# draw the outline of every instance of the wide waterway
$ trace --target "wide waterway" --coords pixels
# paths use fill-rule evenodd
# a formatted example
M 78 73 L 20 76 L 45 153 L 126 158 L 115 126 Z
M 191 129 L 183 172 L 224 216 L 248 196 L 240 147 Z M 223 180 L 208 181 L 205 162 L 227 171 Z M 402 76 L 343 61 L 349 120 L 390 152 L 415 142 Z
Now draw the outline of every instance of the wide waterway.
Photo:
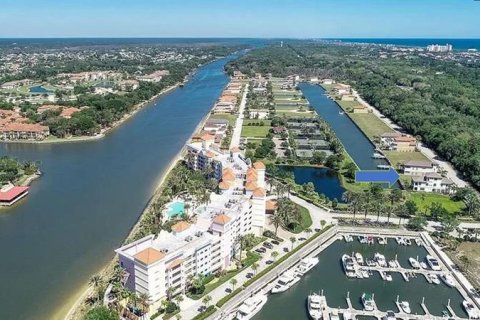
M 306 305 L 307 296 L 313 292 L 319 293 L 323 290 L 329 306 L 347 308 L 346 297 L 348 292 L 354 309 L 362 310 L 360 298 L 363 292 L 374 293 L 376 304 L 380 311 L 392 310 L 398 312 L 395 301 L 399 295 L 400 301 L 404 300 L 409 301 L 413 314 L 424 314 L 420 304 L 424 296 L 427 309 L 434 315 L 441 316 L 449 300 L 452 308 L 459 317 L 468 318 L 461 306 L 463 299 L 457 290 L 446 286 L 443 282 L 439 285 L 429 284 L 423 276 L 419 276 L 406 283 L 400 273 L 392 272 L 393 282 L 382 281 L 377 271 L 367 279 L 355 279 L 347 278 L 343 271 L 341 263 L 341 257 L 343 253 L 350 254 L 354 252 L 360 252 L 364 258 L 372 259 L 375 252 L 381 252 L 389 261 L 397 256 L 398 260 L 402 267 L 409 268 L 408 257 L 418 257 L 422 262 L 427 253 L 425 249 L 416 245 L 408 246 L 398 246 L 392 238 L 386 246 L 377 244 L 373 245 L 360 244 L 355 238 L 354 242 L 348 244 L 341 240 L 335 242 L 319 255 L 320 262 L 296 284 L 285 293 L 270 295 L 267 303 L 253 319 L 258 320 L 279 319 L 308 319 L 308 313 Z
M 162 97 L 142 110 L 130 120 L 100 140 L 65 144 L 1 144 L 0 153 L 17 157 L 23 160 L 38 160 L 44 175 L 32 185 L 29 196 L 14 207 L 0 211 L 0 252 L 2 256 L 0 266 L 0 319 L 50 319 L 66 301 L 113 257 L 113 250 L 121 244 L 135 223 L 158 183 L 162 173 L 181 149 L 200 121 L 208 112 L 229 80 L 222 70 L 226 62 L 238 56 L 234 55 L 203 66 L 185 86 Z
M 337 136 L 344 146 L 346 150 L 361 170 L 370 170 L 377 169 L 377 164 L 386 164 L 385 160 L 376 160 L 372 158 L 375 148 L 371 142 L 347 115 L 343 114 L 343 110 L 339 107 L 337 103 L 330 99 L 325 94 L 325 90 L 320 86 L 302 82 L 299 86 L 302 92 L 321 118 L 327 121 Z

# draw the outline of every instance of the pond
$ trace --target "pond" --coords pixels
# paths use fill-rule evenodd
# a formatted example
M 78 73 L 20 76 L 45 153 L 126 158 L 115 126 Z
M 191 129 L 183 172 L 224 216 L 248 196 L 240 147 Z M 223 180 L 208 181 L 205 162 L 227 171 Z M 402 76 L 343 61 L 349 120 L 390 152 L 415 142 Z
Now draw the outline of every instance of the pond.
M 39 94 L 48 94 L 52 92 L 48 90 L 42 86 L 38 85 L 40 86 L 34 86 L 30 87 L 29 91 L 30 93 Z

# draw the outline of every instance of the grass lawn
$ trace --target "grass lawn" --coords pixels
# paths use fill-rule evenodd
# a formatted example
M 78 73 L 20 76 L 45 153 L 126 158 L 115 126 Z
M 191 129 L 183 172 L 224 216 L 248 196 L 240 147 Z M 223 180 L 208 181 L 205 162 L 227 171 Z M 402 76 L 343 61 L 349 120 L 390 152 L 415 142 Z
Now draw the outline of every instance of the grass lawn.
M 394 130 L 392 129 L 375 115 L 371 113 L 349 113 L 349 115 L 352 119 L 371 140 L 376 136 L 377 137 L 386 132 L 394 132 Z
M 354 106 L 361 105 L 358 101 L 345 101 L 337 100 L 337 103 L 341 106 L 344 111 L 348 111 L 346 110 L 353 108 Z
M 282 105 L 276 104 L 275 109 L 277 111 L 294 111 L 298 110 L 300 106 L 292 105 L 288 105 L 284 104 Z M 303 105 L 303 109 L 306 110 L 308 109 L 308 105 Z
M 237 118 L 237 115 L 235 115 L 224 113 L 220 113 L 216 114 L 211 114 L 209 117 L 209 119 L 223 119 L 228 120 L 230 125 L 234 125 Z
M 243 125 L 242 128 L 241 136 L 244 137 L 252 137 L 265 138 L 269 132 L 271 128 L 271 127 L 267 125 L 263 126 L 249 126 Z
M 276 111 L 276 114 L 281 117 L 294 118 L 312 118 L 316 117 L 316 114 L 313 112 L 294 112 L 286 111 L 278 110 L 280 111 Z
M 300 212 L 301 218 L 301 223 L 297 225 L 296 225 L 294 229 L 289 231 L 297 234 L 303 231 L 308 228 L 312 225 L 312 220 L 309 212 L 308 209 L 297 204 L 298 205 L 296 205 Z
M 479 278 L 480 270 L 480 243 L 476 242 L 471 242 L 467 241 L 461 243 L 456 249 L 455 251 L 447 251 L 447 253 L 453 260 L 456 264 L 462 267 L 464 275 L 466 273 L 467 278 L 473 282 L 474 286 L 479 287 L 480 285 L 480 276 Z M 469 265 L 466 269 L 464 263 L 461 258 L 463 256 L 468 257 Z
M 422 153 L 417 151 L 415 152 L 408 152 L 388 151 L 384 151 L 385 156 L 386 156 L 393 166 L 397 167 L 397 164 L 412 160 L 420 160 L 429 161 L 429 159 Z
M 447 195 L 433 193 L 411 192 L 409 195 L 409 199 L 415 202 L 421 212 L 428 212 L 430 207 L 432 203 L 436 202 L 440 204 L 447 210 L 451 213 L 462 211 L 465 207 L 464 203 L 460 201 L 454 201 Z

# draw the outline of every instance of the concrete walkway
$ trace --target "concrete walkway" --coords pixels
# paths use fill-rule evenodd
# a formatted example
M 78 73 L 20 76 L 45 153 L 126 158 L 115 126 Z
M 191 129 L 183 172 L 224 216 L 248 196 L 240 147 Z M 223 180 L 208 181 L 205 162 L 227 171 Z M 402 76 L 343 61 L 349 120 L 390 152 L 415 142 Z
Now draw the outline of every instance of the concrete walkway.
M 244 117 L 244 113 L 247 99 L 247 94 L 249 89 L 249 85 L 248 82 L 245 86 L 243 95 L 240 104 L 238 112 L 239 114 L 236 120 L 234 129 L 232 135 L 231 143 L 230 145 L 230 149 L 234 147 L 238 147 L 240 144 L 241 135 Z

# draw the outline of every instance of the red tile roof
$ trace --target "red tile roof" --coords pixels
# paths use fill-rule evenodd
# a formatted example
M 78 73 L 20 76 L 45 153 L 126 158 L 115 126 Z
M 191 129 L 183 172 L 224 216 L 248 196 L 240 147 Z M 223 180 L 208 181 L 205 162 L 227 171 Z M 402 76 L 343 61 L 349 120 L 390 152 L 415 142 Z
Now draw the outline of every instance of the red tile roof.
M 266 168 L 263 162 L 259 161 L 258 161 L 254 163 L 253 166 L 254 168 L 258 170 L 259 169 L 264 169 Z
M 187 230 L 191 226 L 188 222 L 182 221 L 179 222 L 175 224 L 171 227 L 172 231 L 177 232 L 181 232 Z
M 166 254 L 152 248 L 147 248 L 143 250 L 134 255 L 135 259 L 140 261 L 146 265 L 149 265 L 154 263 L 162 259 L 166 256 Z
M 217 224 L 224 225 L 231 221 L 231 218 L 226 215 L 222 213 L 222 214 L 217 215 L 213 220 L 213 222 Z
M 0 191 L 0 201 L 11 201 L 20 195 L 28 191 L 29 187 L 15 186 L 5 191 Z
M 266 194 L 265 190 L 263 188 L 259 187 L 258 188 L 257 187 L 253 193 L 253 196 L 256 197 L 264 197 Z

